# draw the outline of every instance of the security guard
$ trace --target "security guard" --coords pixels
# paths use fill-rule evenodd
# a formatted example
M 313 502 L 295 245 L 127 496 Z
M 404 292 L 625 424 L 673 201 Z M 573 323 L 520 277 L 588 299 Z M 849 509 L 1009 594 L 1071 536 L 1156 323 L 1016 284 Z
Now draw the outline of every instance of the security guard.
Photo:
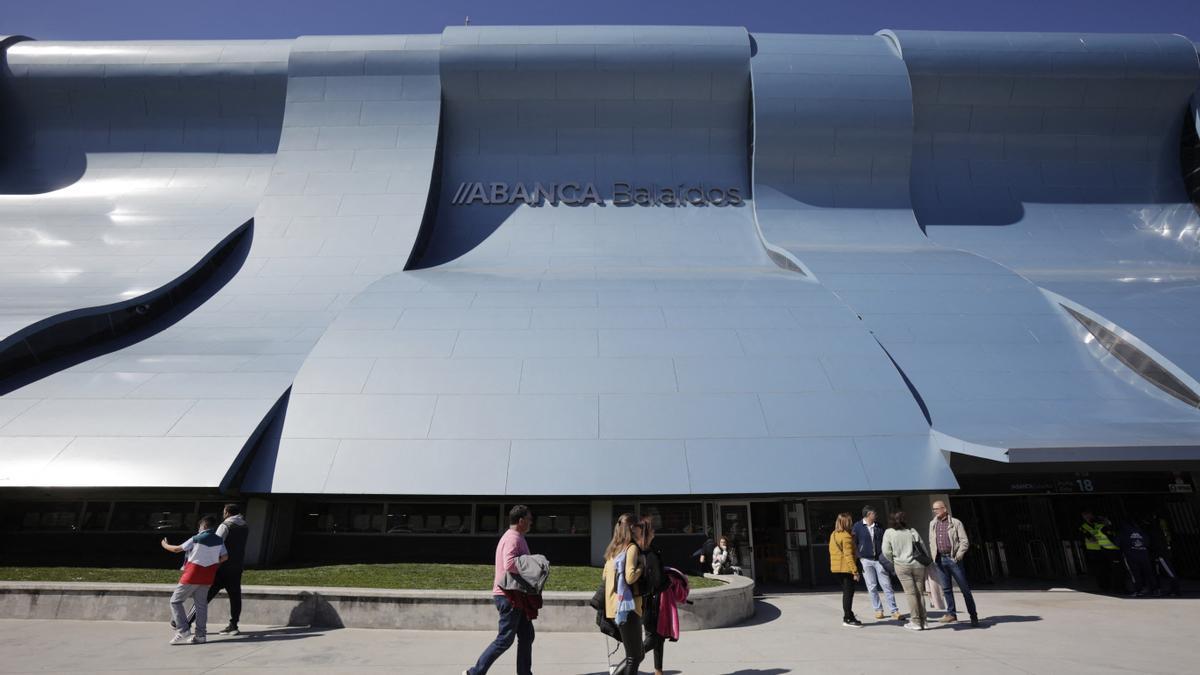
M 1114 577 L 1115 566 L 1121 562 L 1121 554 L 1106 528 L 1111 528 L 1111 523 L 1105 518 L 1097 518 L 1090 509 L 1080 513 L 1084 521 L 1079 528 L 1084 542 L 1089 569 L 1095 578 L 1099 591 L 1110 592 L 1119 581 L 1119 576 Z

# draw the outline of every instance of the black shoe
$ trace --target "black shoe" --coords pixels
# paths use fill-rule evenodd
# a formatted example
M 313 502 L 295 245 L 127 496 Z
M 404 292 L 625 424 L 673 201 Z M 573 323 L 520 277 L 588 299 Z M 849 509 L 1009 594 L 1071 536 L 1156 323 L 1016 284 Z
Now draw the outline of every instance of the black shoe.
M 174 619 L 173 618 L 170 622 L 170 626 L 174 629 L 178 629 L 178 627 Z
M 224 635 L 228 635 L 235 636 L 240 634 L 240 632 L 237 623 L 230 622 L 226 627 L 219 631 L 219 634 Z
M 979 620 L 977 616 L 973 615 L 970 618 L 970 625 L 975 628 L 979 628 Z
M 850 617 L 843 620 L 842 625 L 845 627 L 860 628 L 864 625 L 854 617 Z

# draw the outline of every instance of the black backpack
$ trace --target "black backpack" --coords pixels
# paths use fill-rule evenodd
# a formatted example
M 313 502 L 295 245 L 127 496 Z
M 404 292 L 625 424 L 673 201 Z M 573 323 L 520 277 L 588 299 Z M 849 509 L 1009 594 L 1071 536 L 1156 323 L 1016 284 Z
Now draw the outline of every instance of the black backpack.
M 641 583 L 641 590 L 644 597 L 656 596 L 667 589 L 669 582 L 662 560 L 660 552 L 655 548 L 644 552 L 645 563 Z

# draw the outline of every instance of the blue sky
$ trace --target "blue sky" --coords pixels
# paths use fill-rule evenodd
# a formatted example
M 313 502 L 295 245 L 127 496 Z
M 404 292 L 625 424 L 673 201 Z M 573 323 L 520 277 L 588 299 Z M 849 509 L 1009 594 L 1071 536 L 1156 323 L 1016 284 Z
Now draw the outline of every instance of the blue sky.
M 469 14 L 473 25 L 549 24 L 741 25 L 758 32 L 841 33 L 869 34 L 883 28 L 917 28 L 947 30 L 988 30 L 1180 33 L 1200 42 L 1200 1 L 1185 0 L 797 0 L 307 0 L 1 0 L 0 34 L 21 34 L 44 40 L 85 39 L 155 39 L 288 38 L 307 34 L 438 33 L 447 25 L 460 25 Z

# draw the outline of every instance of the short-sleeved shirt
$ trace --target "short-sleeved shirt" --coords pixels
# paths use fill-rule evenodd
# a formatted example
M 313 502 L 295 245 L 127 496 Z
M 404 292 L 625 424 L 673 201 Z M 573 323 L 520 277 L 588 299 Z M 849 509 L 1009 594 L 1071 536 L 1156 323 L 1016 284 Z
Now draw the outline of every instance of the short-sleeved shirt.
M 504 533 L 499 542 L 496 549 L 494 582 L 493 595 L 505 595 L 501 585 L 507 572 L 515 571 L 515 559 L 520 556 L 529 554 L 529 548 L 524 536 L 515 529 L 511 528 Z
M 220 557 L 227 554 L 223 540 L 211 530 L 206 530 L 184 542 L 180 547 L 188 554 L 179 583 L 197 585 L 212 585 L 220 562 Z

